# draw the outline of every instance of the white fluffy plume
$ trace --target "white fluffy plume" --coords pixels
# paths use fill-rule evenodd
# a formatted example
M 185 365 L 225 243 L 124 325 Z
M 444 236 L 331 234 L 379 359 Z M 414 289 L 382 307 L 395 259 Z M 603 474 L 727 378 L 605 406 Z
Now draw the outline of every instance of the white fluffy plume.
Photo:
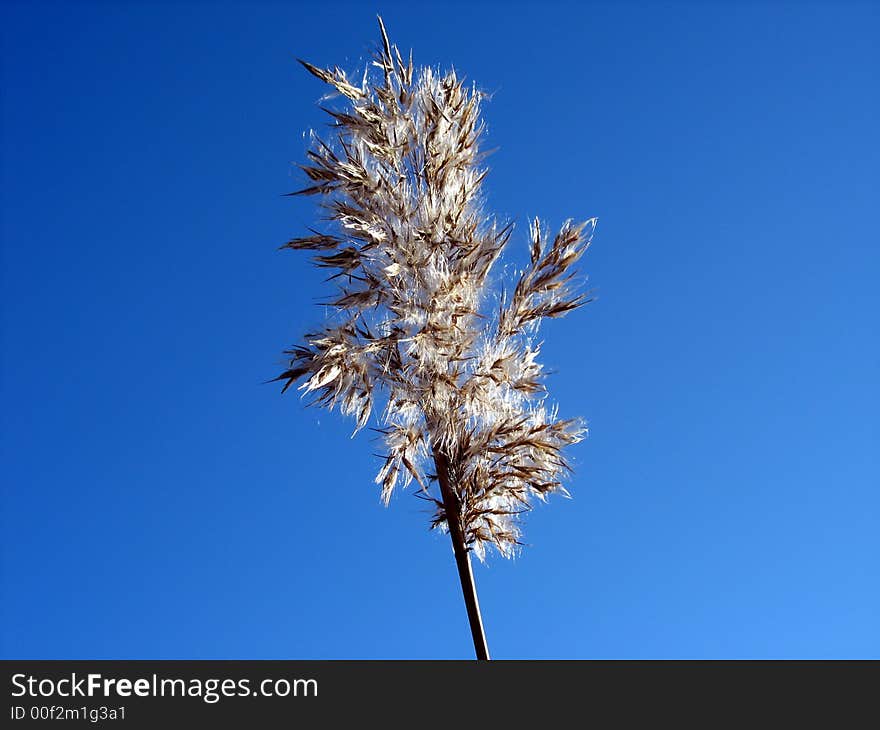
M 546 403 L 535 333 L 541 318 L 561 316 L 588 301 L 574 290 L 574 266 L 589 245 L 596 219 L 576 225 L 568 223 L 552 236 L 536 220 L 531 227 L 531 259 L 505 293 L 491 298 L 489 273 L 509 239 L 511 227 L 501 227 L 483 210 L 480 189 L 486 173 L 479 148 L 481 94 L 450 72 L 442 76 L 430 68 L 414 69 L 411 54 L 406 61 L 381 28 L 383 43 L 374 61 L 376 80 L 351 81 L 340 68 L 324 69 L 302 62 L 306 68 L 344 97 L 342 107 L 326 110 L 335 122 L 334 139 L 326 142 L 315 136 L 304 170 L 311 184 L 296 194 L 319 196 L 330 223 L 328 229 L 288 241 L 285 248 L 312 251 L 314 265 L 332 272 L 334 320 L 285 353 L 290 361 L 278 378 L 286 389 L 296 382 L 321 405 L 339 408 L 365 427 L 375 406 L 379 411 L 387 456 L 376 478 L 386 503 L 397 486 L 415 482 L 421 495 L 436 505 L 432 526 L 446 528 L 447 512 L 431 471 L 439 455 L 445 460 L 466 544 L 482 559 L 487 544 L 509 557 L 519 544 L 518 517 L 534 500 L 559 491 L 568 468 L 562 449 L 580 440 L 585 430 L 577 420 L 560 419 Z

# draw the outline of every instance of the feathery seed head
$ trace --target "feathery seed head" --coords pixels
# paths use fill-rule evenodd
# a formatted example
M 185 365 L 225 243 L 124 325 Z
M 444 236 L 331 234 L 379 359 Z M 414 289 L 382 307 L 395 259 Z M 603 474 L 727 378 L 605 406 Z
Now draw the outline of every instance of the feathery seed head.
M 573 267 L 589 246 L 596 220 L 576 225 L 568 221 L 552 239 L 536 218 L 530 226 L 530 258 L 509 296 L 502 296 L 500 309 L 487 308 L 491 270 L 510 238 L 511 225 L 500 227 L 482 209 L 481 186 L 487 171 L 482 165 L 480 108 L 482 94 L 450 72 L 442 76 L 429 68 L 416 69 L 390 41 L 380 18 L 382 46 L 372 62 L 382 76 L 374 83 L 366 72 L 358 85 L 337 67 L 323 69 L 303 61 L 301 65 L 345 98 L 344 109 L 325 109 L 333 121 L 335 137 L 331 144 L 313 135 L 307 164 L 301 166 L 310 183 L 295 195 L 318 195 L 333 228 L 290 240 L 282 248 L 312 252 L 315 266 L 332 271 L 334 321 L 286 352 L 288 368 L 277 377 L 285 391 L 296 382 L 321 405 L 354 417 L 357 431 L 367 424 L 377 398 L 384 401 L 381 433 L 388 453 L 376 479 L 386 504 L 398 485 L 419 484 L 419 494 L 437 506 L 431 525 L 445 529 L 447 516 L 443 500 L 431 495 L 437 476 L 430 471 L 432 457 L 444 456 L 466 544 L 482 559 L 488 545 L 510 557 L 521 543 L 517 516 L 553 492 L 566 493 L 561 482 L 570 468 L 561 451 L 586 433 L 579 421 L 562 419 L 544 405 L 545 392 L 534 333 L 542 318 L 562 316 L 590 300 L 575 290 Z

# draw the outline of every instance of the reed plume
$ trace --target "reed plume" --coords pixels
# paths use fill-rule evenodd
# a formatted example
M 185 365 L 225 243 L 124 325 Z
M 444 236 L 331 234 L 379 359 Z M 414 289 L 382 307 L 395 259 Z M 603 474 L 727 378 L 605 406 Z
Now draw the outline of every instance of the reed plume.
M 530 255 L 527 263 L 505 290 L 490 274 L 511 236 L 512 225 L 501 225 L 484 211 L 481 188 L 487 173 L 480 147 L 483 126 L 479 116 L 484 95 L 452 71 L 442 74 L 429 67 L 414 69 L 411 52 L 406 60 L 389 40 L 380 17 L 381 45 L 360 81 L 351 80 L 340 67 L 322 68 L 300 61 L 307 70 L 329 86 L 342 103 L 324 109 L 331 118 L 335 137 L 329 142 L 314 135 L 303 169 L 309 184 L 292 195 L 317 195 L 329 225 L 287 242 L 282 248 L 311 252 L 314 265 L 329 272 L 333 318 L 285 352 L 287 365 L 277 379 L 285 392 L 295 383 L 318 404 L 353 417 L 358 431 L 377 413 L 386 455 L 375 479 L 386 505 L 397 489 L 415 483 L 416 494 L 433 504 L 432 527 L 448 531 L 451 537 L 478 658 L 489 658 L 468 553 L 483 560 L 488 547 L 509 558 L 521 547 L 520 515 L 552 493 L 566 493 L 562 481 L 570 469 L 562 451 L 586 433 L 580 420 L 562 418 L 547 402 L 536 334 L 541 319 L 561 316 L 586 303 L 590 297 L 577 291 L 574 267 L 589 245 L 596 220 L 565 225 L 553 236 L 536 218 L 530 226 Z

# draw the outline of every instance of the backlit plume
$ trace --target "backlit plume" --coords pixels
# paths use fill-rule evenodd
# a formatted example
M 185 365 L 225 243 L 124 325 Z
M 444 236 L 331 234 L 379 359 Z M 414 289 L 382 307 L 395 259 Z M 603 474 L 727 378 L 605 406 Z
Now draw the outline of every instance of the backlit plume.
M 343 97 L 338 105 L 324 110 L 333 118 L 333 140 L 315 137 L 304 169 L 309 186 L 293 194 L 317 196 L 329 222 L 327 228 L 289 241 L 284 247 L 312 253 L 314 265 L 327 270 L 335 290 L 328 303 L 334 314 L 323 327 L 286 352 L 288 365 L 278 378 L 285 390 L 296 383 L 320 405 L 341 410 L 363 428 L 376 411 L 386 455 L 376 478 L 386 504 L 397 488 L 411 485 L 436 507 L 431 526 L 446 529 L 447 513 L 457 514 L 466 545 L 482 559 L 488 545 L 509 557 L 519 546 L 518 516 L 537 498 L 564 491 L 562 481 L 569 469 L 562 450 L 581 439 L 585 430 L 578 420 L 562 419 L 547 402 L 536 332 L 542 318 L 563 316 L 589 300 L 576 290 L 574 267 L 589 245 L 596 220 L 564 225 L 554 236 L 536 220 L 531 225 L 529 261 L 505 288 L 490 275 L 511 234 L 511 226 L 500 226 L 483 209 L 481 186 L 487 173 L 480 150 L 482 94 L 451 71 L 443 75 L 430 68 L 414 69 L 411 54 L 406 60 L 390 42 L 380 20 L 382 44 L 363 80 L 352 80 L 341 69 L 302 65 Z M 458 503 L 456 512 L 446 509 L 437 485 L 439 458 Z

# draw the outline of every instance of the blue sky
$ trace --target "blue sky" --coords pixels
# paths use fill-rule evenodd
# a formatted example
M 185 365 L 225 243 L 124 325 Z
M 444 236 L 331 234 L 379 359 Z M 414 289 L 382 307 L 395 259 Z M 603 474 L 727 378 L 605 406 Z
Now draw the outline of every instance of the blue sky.
M 424 502 L 404 492 L 385 510 L 372 483 L 378 446 L 364 436 L 349 440 L 352 425 L 261 382 L 276 374 L 281 351 L 319 320 L 320 275 L 277 246 L 315 222 L 314 201 L 280 197 L 302 182 L 290 163 L 303 159 L 305 130 L 325 124 L 316 104 L 324 89 L 294 58 L 360 70 L 377 40 L 374 13 L 382 12 L 393 39 L 422 63 L 455 67 L 494 96 L 485 107 L 492 171 L 486 181 L 490 209 L 518 224 L 511 246 L 526 248 L 526 220 L 600 217 L 595 242 L 583 263 L 599 301 L 544 329 L 550 389 L 563 414 L 587 417 L 592 435 L 574 450 L 573 500 L 555 499 L 527 516 L 524 553 L 512 563 L 495 557 L 475 571 L 491 650 L 497 658 L 715 658 L 880 657 L 878 393 L 877 72 L 878 9 L 873 4 L 691 3 L 414 5 L 325 3 L 157 4 L 33 2 L 3 4 L 2 195 L 2 656 L 24 658 L 461 658 L 473 654 L 448 538 L 428 531 Z

